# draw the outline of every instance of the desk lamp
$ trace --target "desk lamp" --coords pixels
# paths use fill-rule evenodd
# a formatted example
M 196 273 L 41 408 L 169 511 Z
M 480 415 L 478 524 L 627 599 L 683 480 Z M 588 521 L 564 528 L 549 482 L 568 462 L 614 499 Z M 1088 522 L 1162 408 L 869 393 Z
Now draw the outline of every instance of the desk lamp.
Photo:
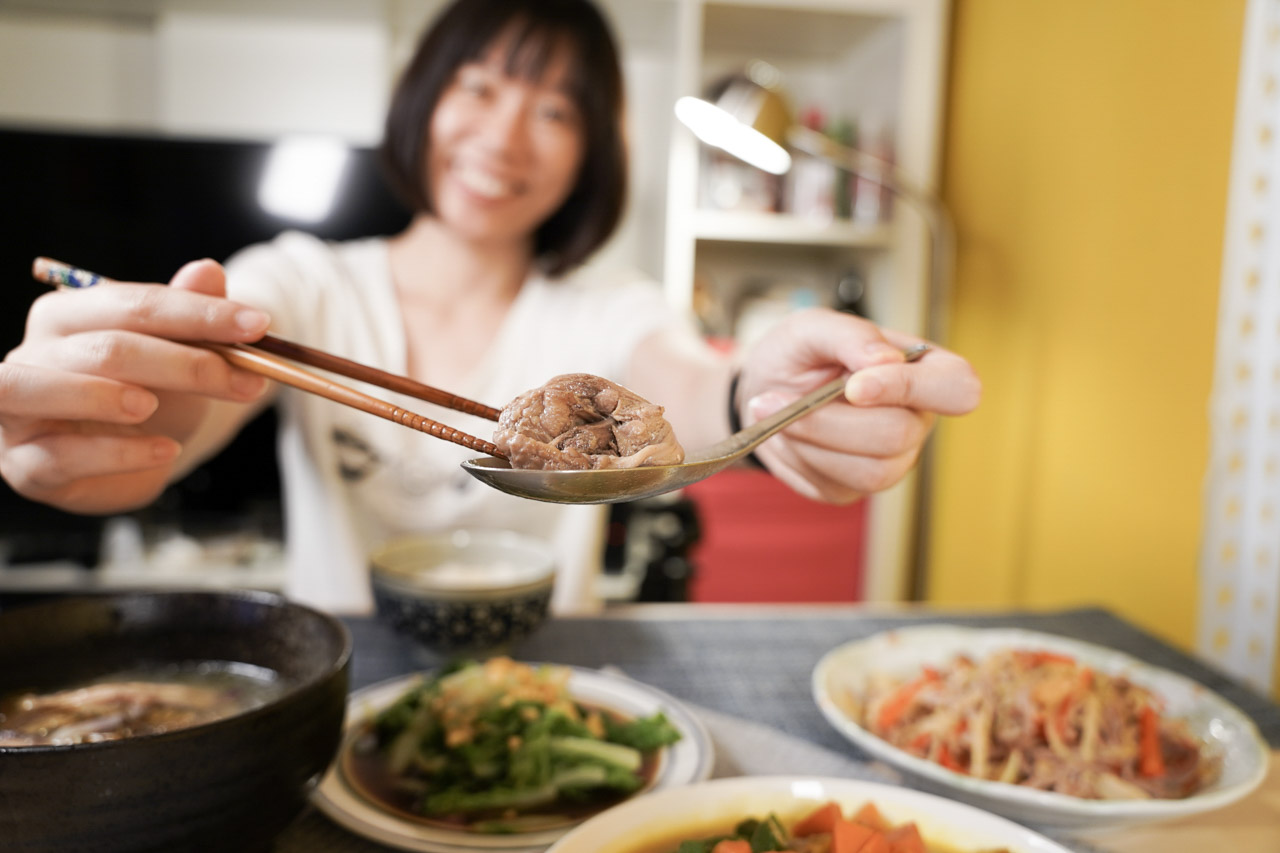
M 937 341 L 943 334 L 942 312 L 947 296 L 954 255 L 954 229 L 948 213 L 936 197 L 913 186 L 893 165 L 865 152 L 840 143 L 822 133 L 795 122 L 779 88 L 780 72 L 765 62 L 753 62 L 745 72 L 728 77 L 712 87 L 707 98 L 680 97 L 675 104 L 675 116 L 705 144 L 720 149 L 750 165 L 779 176 L 790 170 L 793 161 L 786 145 L 878 184 L 913 207 L 924 221 L 930 236 L 929 318 L 924 336 Z

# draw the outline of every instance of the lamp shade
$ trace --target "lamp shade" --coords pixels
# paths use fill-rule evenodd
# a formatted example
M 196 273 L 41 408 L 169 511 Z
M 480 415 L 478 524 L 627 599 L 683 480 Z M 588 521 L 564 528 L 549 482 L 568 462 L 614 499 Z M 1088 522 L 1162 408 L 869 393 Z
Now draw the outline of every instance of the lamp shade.
M 676 117 L 701 140 L 771 174 L 783 174 L 791 168 L 791 158 L 785 147 L 788 131 L 792 123 L 791 109 L 778 88 L 762 84 L 746 74 L 735 74 L 710 87 L 705 98 L 686 96 L 677 100 L 675 107 Z

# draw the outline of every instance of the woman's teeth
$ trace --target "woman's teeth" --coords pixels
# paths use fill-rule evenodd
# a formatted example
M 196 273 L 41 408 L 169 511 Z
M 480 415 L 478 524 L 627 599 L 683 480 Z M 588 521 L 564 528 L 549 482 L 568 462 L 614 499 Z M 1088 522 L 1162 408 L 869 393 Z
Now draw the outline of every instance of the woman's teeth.
M 456 177 L 466 188 L 479 195 L 490 198 L 498 198 L 513 194 L 514 190 L 513 184 L 498 178 L 486 171 L 470 168 L 461 168 L 456 173 Z

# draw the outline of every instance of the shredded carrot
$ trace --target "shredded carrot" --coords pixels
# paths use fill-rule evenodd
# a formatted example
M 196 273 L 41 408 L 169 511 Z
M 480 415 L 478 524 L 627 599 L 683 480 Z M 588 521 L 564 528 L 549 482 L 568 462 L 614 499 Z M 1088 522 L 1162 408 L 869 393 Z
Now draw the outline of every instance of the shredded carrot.
M 1071 694 L 1063 697 L 1055 712 L 1054 719 L 1057 734 L 1065 741 L 1067 734 L 1067 722 L 1071 708 Z
M 936 680 L 936 675 L 932 677 L 927 671 L 924 675 L 903 685 L 886 698 L 880 707 L 876 723 L 882 732 L 892 726 L 903 716 L 918 692 L 931 681 Z
M 1031 651 L 1027 652 L 1020 652 L 1019 655 L 1032 667 L 1054 663 L 1074 665 L 1076 662 L 1074 658 L 1065 654 L 1046 651 Z
M 944 743 L 941 747 L 937 760 L 939 764 L 946 768 L 954 771 L 963 773 L 964 769 L 957 759 L 952 755 L 948 746 Z
M 1155 710 L 1149 705 L 1145 705 L 1142 710 L 1139 720 L 1140 732 L 1140 754 L 1139 773 L 1146 777 L 1156 777 L 1164 775 L 1166 771 L 1159 738 L 1159 720 Z

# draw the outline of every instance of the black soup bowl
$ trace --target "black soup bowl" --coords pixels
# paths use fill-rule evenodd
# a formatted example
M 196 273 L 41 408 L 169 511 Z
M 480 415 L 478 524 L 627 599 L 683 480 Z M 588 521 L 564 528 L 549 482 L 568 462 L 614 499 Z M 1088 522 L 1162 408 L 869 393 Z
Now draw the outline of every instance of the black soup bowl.
M 272 674 L 273 687 L 265 703 L 231 716 L 187 728 L 98 742 L 49 745 L 0 746 L 0 848 L 9 853 L 118 853 L 146 851 L 264 851 L 303 808 L 312 789 L 337 752 L 345 709 L 351 644 L 350 634 L 338 619 L 266 592 L 137 592 L 59 599 L 0 611 L 0 697 L 64 690 L 120 673 L 200 665 L 225 666 Z

